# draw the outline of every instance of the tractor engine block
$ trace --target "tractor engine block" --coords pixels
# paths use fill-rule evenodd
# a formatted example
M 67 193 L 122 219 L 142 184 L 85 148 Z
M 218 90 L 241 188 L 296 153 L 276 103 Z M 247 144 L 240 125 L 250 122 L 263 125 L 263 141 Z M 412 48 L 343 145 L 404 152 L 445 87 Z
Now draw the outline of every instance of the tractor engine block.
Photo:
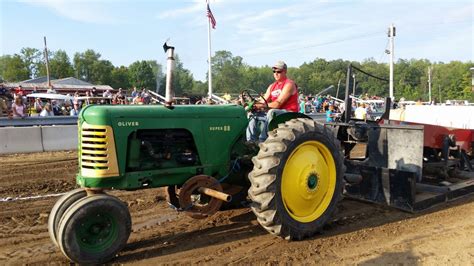
M 134 171 L 138 171 L 188 166 L 193 166 L 199 163 L 199 158 L 192 134 L 187 129 L 145 129 L 136 131 L 129 136 L 128 147 L 127 170 Z

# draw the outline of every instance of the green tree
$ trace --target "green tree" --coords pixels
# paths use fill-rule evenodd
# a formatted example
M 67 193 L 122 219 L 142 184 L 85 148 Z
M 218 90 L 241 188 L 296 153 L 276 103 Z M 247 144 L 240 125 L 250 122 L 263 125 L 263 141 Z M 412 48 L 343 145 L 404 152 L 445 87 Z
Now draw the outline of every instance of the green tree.
M 74 70 L 70 60 L 67 54 L 64 50 L 59 50 L 55 52 L 54 52 L 52 57 L 49 61 L 50 69 L 50 73 L 51 77 L 54 77 L 59 79 L 64 78 L 70 77 L 74 75 Z
M 462 65 L 462 63 L 458 62 L 457 63 L 451 62 L 447 64 L 441 62 L 433 65 L 433 69 L 432 73 L 433 77 L 433 82 L 432 82 L 434 90 L 433 90 L 435 94 L 437 99 L 441 101 L 445 101 L 449 99 L 460 99 L 458 96 L 458 92 L 453 91 L 453 87 L 457 87 L 461 83 L 455 77 L 460 74 L 456 74 L 459 70 L 457 69 L 458 65 Z
M 31 48 L 27 47 L 21 49 L 20 54 L 21 58 L 25 65 L 28 70 L 28 74 L 30 78 L 34 78 L 38 77 L 40 65 L 44 64 L 42 51 L 41 51 L 35 48 Z
M 96 63 L 95 69 L 96 68 L 98 68 L 97 63 L 99 60 L 101 56 L 100 54 L 91 49 L 87 49 L 84 53 L 75 53 L 73 61 L 74 61 L 74 66 L 76 74 L 76 78 L 84 80 L 90 82 L 92 82 L 94 63 Z
M 418 84 L 417 79 L 417 74 L 410 65 L 409 60 L 399 59 L 397 63 L 394 67 L 394 95 L 397 99 L 404 98 L 408 100 L 415 100 L 419 98 L 419 94 L 416 89 Z
M 441 92 L 442 100 L 467 99 L 472 98 L 472 89 L 470 93 L 469 91 L 470 84 L 469 79 L 470 73 L 469 69 L 472 65 L 472 62 L 463 63 L 458 61 L 453 61 L 447 64 L 435 64 L 433 72 L 433 86 L 438 87 Z
M 13 56 L 9 55 L 4 55 L 0 57 L 0 76 L 2 80 L 10 82 L 16 82 L 28 79 L 30 73 L 28 68 L 25 64 L 20 55 L 14 54 Z
M 334 95 L 338 98 L 344 98 L 345 92 L 345 84 L 346 80 L 347 68 L 349 64 L 349 61 L 345 61 L 341 59 L 330 61 L 325 70 L 325 74 L 328 78 L 327 81 L 327 85 L 333 85 L 334 89 L 329 92 Z M 338 89 L 339 86 L 339 91 Z
M 233 57 L 231 52 L 227 51 L 217 51 L 212 58 L 212 78 L 213 92 L 218 92 L 237 93 L 241 91 L 244 87 L 243 80 L 245 70 L 245 66 L 243 63 L 243 59 L 239 56 Z
M 261 67 L 256 67 L 246 66 L 243 71 L 242 80 L 238 82 L 242 85 L 242 89 L 250 89 L 258 93 L 265 93 L 269 85 L 274 81 L 273 74 L 269 66 Z M 240 93 L 240 91 L 233 91 L 235 94 L 236 92 Z
M 181 61 L 178 55 L 176 55 L 175 58 L 175 65 L 174 78 L 172 84 L 174 85 L 172 85 L 175 90 L 176 96 L 185 94 L 183 93 L 188 93 L 192 92 L 193 84 L 194 79 L 193 76 L 189 70 L 184 68 L 184 64 Z
M 156 88 L 156 79 L 154 75 L 152 66 L 146 61 L 136 61 L 129 66 L 129 82 L 131 86 L 135 86 L 139 89 L 144 88 L 148 89 L 152 89 Z
M 113 64 L 110 61 L 106 60 L 98 60 L 93 63 L 91 68 L 90 81 L 91 82 L 95 84 L 109 85 L 112 81 L 112 71 L 114 68 Z
M 428 94 L 427 75 L 428 67 L 432 64 L 427 60 L 414 60 L 416 59 L 409 60 L 399 59 L 397 63 L 394 67 L 394 94 L 396 98 L 404 97 L 405 99 L 414 100 L 421 98 L 424 100 L 428 100 Z
M 74 75 L 74 69 L 69 58 L 67 54 L 64 50 L 59 50 L 55 52 L 48 51 L 49 57 L 50 57 L 49 62 L 50 74 L 51 78 L 56 78 L 58 79 L 70 77 Z M 47 76 L 46 66 L 45 64 L 38 64 L 38 76 Z
M 206 96 L 207 94 L 208 88 L 208 84 L 207 82 L 203 82 L 198 80 L 199 81 L 194 81 L 193 84 L 191 92 L 189 92 L 189 94 L 199 96 Z
M 154 90 L 161 87 L 163 92 L 166 80 L 163 71 L 163 67 L 154 60 L 138 61 L 127 67 L 115 68 L 109 60 L 101 60 L 101 55 L 93 50 L 89 49 L 82 53 L 75 53 L 72 66 L 66 53 L 61 50 L 50 53 L 50 64 L 51 76 L 55 78 L 62 78 L 74 75 L 79 78 L 93 83 L 108 84 L 114 87 L 128 88 L 133 85 Z M 395 97 L 413 100 L 421 97 L 428 101 L 428 67 L 433 66 L 432 87 L 432 97 L 443 100 L 450 99 L 463 99 L 474 100 L 471 84 L 471 74 L 469 69 L 474 63 L 454 61 L 447 63 L 439 62 L 433 63 L 425 59 L 399 59 L 395 65 L 394 82 Z M 360 62 L 351 62 L 340 59 L 330 61 L 321 58 L 317 58 L 312 61 L 288 69 L 288 76 L 296 82 L 300 90 L 307 94 L 315 94 L 333 84 L 335 89 L 328 92 L 334 96 L 340 79 L 339 98 L 343 98 L 347 67 L 350 63 L 377 77 L 388 78 L 388 65 L 384 63 L 379 63 L 370 58 Z M 233 56 L 231 52 L 225 50 L 216 52 L 212 60 L 213 88 L 215 92 L 239 93 L 244 89 L 252 89 L 262 94 L 274 79 L 269 66 L 255 67 L 245 64 L 243 58 L 239 56 Z M 9 82 L 19 81 L 46 74 L 42 52 L 35 48 L 21 48 L 20 54 L 0 56 L 0 79 Z M 172 85 L 176 95 L 191 94 L 207 95 L 207 82 L 195 81 L 190 71 L 184 68 L 183 63 L 176 54 L 175 68 Z M 388 96 L 388 83 L 367 76 L 355 70 L 357 83 L 356 95 L 367 93 L 371 95 Z
M 471 101 L 469 102 L 474 102 L 474 92 L 472 88 L 472 74 L 469 72 L 467 70 L 463 76 L 461 84 L 462 92 L 462 99 L 465 99 Z
M 111 81 L 110 86 L 117 89 L 117 88 L 121 88 L 126 89 L 130 88 L 129 73 L 129 72 L 128 68 L 124 66 L 119 66 L 121 67 L 116 67 L 112 70 L 111 75 Z
M 323 90 L 332 85 L 334 88 L 323 94 L 327 94 L 336 95 L 338 84 L 339 86 L 339 98 L 343 98 L 345 82 L 345 78 L 348 66 L 350 62 L 341 60 L 341 59 L 333 61 L 327 61 L 319 58 L 310 63 L 306 63 L 299 69 L 303 71 L 298 71 L 295 80 L 306 94 L 317 94 L 322 92 Z M 341 82 L 339 85 L 339 79 Z
M 371 96 L 375 95 L 378 96 L 383 96 L 385 97 L 389 95 L 389 82 L 380 80 L 376 78 L 363 74 L 357 74 L 356 80 L 358 83 L 359 93 L 363 95 L 367 94 Z M 372 58 L 364 60 L 361 64 L 361 69 L 377 77 L 382 78 L 389 80 L 389 65 L 385 64 L 378 63 Z

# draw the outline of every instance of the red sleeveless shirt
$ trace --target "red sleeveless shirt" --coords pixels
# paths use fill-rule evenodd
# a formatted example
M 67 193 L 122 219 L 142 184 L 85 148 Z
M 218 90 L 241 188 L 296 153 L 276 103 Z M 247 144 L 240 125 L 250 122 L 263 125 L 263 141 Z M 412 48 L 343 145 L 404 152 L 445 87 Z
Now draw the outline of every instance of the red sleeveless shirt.
M 299 111 L 298 96 L 298 90 L 296 85 L 295 83 L 296 90 L 294 94 L 290 95 L 290 97 L 278 108 L 280 109 L 284 109 L 288 111 L 297 112 Z M 276 82 L 271 85 L 270 94 L 270 98 L 271 102 L 272 102 L 276 101 L 281 93 L 283 88 L 287 82 L 291 82 L 294 83 L 293 81 L 287 78 L 282 82 Z

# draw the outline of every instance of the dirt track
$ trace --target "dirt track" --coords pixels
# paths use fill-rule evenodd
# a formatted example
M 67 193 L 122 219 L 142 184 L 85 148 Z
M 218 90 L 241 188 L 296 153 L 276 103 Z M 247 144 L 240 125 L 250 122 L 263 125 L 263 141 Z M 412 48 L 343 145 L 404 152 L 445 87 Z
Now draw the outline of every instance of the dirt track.
M 305 263 L 381 265 L 379 264 L 470 265 L 474 263 L 474 196 L 469 196 L 415 215 L 350 200 L 343 200 L 335 220 L 327 225 L 323 233 L 307 240 L 296 242 L 287 242 L 269 235 L 259 226 L 250 210 L 245 208 L 223 211 L 203 220 L 194 220 L 169 208 L 160 189 L 151 189 L 132 192 L 112 192 L 128 204 L 133 219 L 133 231 L 127 246 L 112 262 L 123 264 L 149 265 L 158 264 L 219 264 L 230 263 L 234 264 Z M 58 197 L 0 202 L 0 264 L 27 264 L 64 263 L 68 262 L 50 240 L 47 230 L 48 214 Z M 19 154 L 0 157 L 0 199 L 60 193 L 72 190 L 75 186 L 74 176 L 77 170 L 76 152 L 55 152 L 53 153 Z

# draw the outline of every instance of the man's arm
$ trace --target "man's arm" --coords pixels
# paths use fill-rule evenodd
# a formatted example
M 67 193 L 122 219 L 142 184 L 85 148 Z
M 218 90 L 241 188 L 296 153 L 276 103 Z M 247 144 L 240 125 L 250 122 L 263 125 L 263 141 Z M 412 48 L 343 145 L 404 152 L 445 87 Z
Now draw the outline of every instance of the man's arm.
M 268 86 L 266 91 L 264 95 L 264 99 L 268 102 L 270 98 L 271 88 L 273 84 L 273 83 Z
M 270 96 L 272 84 L 270 84 L 267 89 L 263 97 L 265 100 L 264 102 L 261 98 L 258 102 L 257 102 L 254 104 L 255 108 L 264 110 L 263 109 L 267 108 L 265 101 L 268 103 L 269 99 L 270 101 Z

